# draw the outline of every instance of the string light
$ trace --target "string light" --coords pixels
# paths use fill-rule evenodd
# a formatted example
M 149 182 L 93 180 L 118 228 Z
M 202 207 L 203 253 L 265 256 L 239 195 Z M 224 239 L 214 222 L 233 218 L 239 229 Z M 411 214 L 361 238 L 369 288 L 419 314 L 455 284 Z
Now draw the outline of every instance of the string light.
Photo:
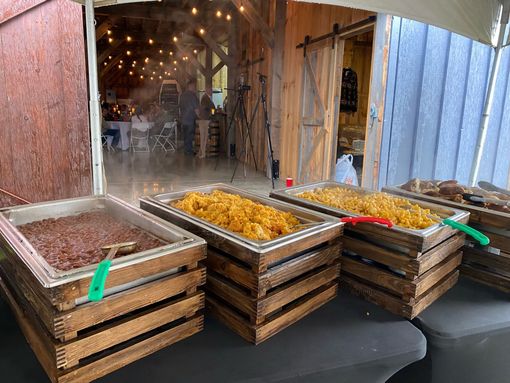
M 173 64 L 176 65 L 177 63 L 176 59 L 175 61 L 174 59 Z
M 131 55 L 131 51 L 129 50 L 127 50 L 126 53 L 129 57 Z
M 113 38 L 111 37 L 108 38 L 109 43 L 112 43 L 113 42 Z
M 149 58 L 147 56 L 144 61 L 146 62 L 144 63 L 148 63 L 149 62 Z
M 177 69 L 178 68 L 174 67 L 173 70 L 176 71 Z
M 153 80 L 155 79 L 151 76 L 150 79 Z
M 133 74 L 133 72 L 131 71 L 129 71 L 129 75 L 132 76 Z
M 126 38 L 127 42 L 131 42 L 132 41 L 132 37 L 131 36 L 127 36 Z
M 145 67 L 142 67 L 143 72 L 145 69 Z
M 160 54 L 163 54 L 163 50 L 161 48 L 159 51 Z
M 173 38 L 174 43 L 175 42 L 179 41 L 178 40 L 178 39 L 175 35 Z
M 119 64 L 118 67 L 118 69 L 122 69 L 122 65 Z
M 107 66 L 107 62 L 104 62 L 104 66 Z
M 226 20 L 229 21 L 231 21 L 231 15 L 229 14 L 226 15 Z
M 133 64 L 136 65 L 137 63 L 136 59 L 135 61 L 134 59 Z
M 148 41 L 149 43 L 150 44 L 152 45 L 154 42 L 155 41 L 151 38 L 150 37 Z
M 193 52 L 195 54 L 199 53 L 198 52 L 197 49 L 194 49 Z
M 170 51 L 169 54 L 171 56 L 173 56 L 173 51 Z
M 110 56 L 109 54 L 108 59 L 110 59 L 111 61 L 112 57 L 111 54 Z
M 135 67 L 135 63 L 132 63 L 132 67 L 134 68 Z
M 198 13 L 198 11 L 196 7 L 193 7 L 191 11 L 191 12 L 193 15 L 197 15 Z
M 157 72 L 153 71 L 152 74 L 155 75 L 156 73 Z
M 203 35 L 205 33 L 205 29 L 201 28 L 200 27 L 199 33 Z
M 239 12 L 244 12 L 245 9 L 243 5 L 241 5 L 239 9 L 241 11 Z
M 159 79 L 162 79 L 162 76 L 160 74 Z
M 162 66 L 163 66 L 163 62 L 160 62 L 159 65 Z
M 143 79 L 145 77 L 142 75 L 140 75 L 140 79 Z
M 123 64 L 123 60 L 118 61 L 121 63 L 119 64 Z
M 219 10 L 217 10 L 216 15 L 218 18 L 221 18 L 222 14 L 223 13 Z
M 112 33 L 112 31 L 108 29 L 107 31 L 107 35 L 111 35 Z

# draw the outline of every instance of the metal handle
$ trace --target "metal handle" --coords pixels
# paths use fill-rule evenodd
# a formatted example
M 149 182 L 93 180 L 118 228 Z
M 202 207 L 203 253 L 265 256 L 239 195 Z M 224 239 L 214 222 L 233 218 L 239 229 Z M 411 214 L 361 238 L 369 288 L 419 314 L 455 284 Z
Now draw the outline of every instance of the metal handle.
M 346 223 L 350 223 L 353 225 L 355 225 L 360 222 L 377 223 L 385 225 L 389 228 L 390 228 L 394 225 L 393 224 L 390 220 L 382 218 L 372 217 L 367 216 L 364 216 L 360 217 L 344 217 L 340 219 L 342 222 Z
M 453 220 L 449 219 L 443 219 L 442 223 L 465 233 L 469 235 L 478 241 L 482 246 L 486 246 L 490 244 L 490 239 L 482 233 L 475 229 L 469 226 Z

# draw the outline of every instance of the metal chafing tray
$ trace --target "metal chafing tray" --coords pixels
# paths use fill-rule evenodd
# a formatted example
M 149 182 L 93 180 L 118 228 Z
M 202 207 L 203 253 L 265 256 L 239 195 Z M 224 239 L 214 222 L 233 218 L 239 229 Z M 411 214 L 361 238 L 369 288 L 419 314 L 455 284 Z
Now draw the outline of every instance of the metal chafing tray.
M 386 237 L 396 244 L 413 243 L 417 243 L 420 251 L 425 251 L 457 231 L 448 226 L 438 223 L 424 229 L 417 230 L 400 227 L 395 225 L 391 228 L 375 223 L 360 223 L 353 227 L 349 227 L 350 230 L 383 238 Z M 338 217 L 355 217 L 360 215 L 348 211 L 336 208 L 320 203 L 298 197 L 297 194 L 307 191 L 311 191 L 317 188 L 325 188 L 340 187 L 354 190 L 362 195 L 379 193 L 378 192 L 351 185 L 343 184 L 331 181 L 322 181 L 275 191 L 271 192 L 270 196 L 277 199 L 321 212 L 327 214 Z M 461 210 L 446 207 L 413 199 L 409 199 L 412 203 L 431 210 L 442 218 L 446 218 L 463 223 L 467 223 L 469 219 L 469 213 Z
M 176 226 L 126 203 L 110 195 L 77 198 L 33 204 L 4 209 L 0 211 L 0 250 L 10 254 L 15 253 L 31 271 L 44 287 L 50 288 L 92 276 L 98 265 L 94 264 L 66 271 L 59 271 L 49 265 L 17 228 L 20 225 L 49 218 L 55 218 L 75 215 L 86 212 L 101 210 L 114 217 L 121 219 L 142 229 L 168 243 L 167 245 L 113 259 L 111 270 L 115 270 L 174 253 L 190 248 L 205 245 L 204 240 Z M 147 282 L 162 275 L 139 278 L 135 285 Z M 175 269 L 166 271 L 165 275 L 178 271 Z
M 140 204 L 141 208 L 176 223 L 180 226 L 197 234 L 206 239 L 209 244 L 221 249 L 227 242 L 259 254 L 267 253 L 305 238 L 311 237 L 338 227 L 340 235 L 343 224 L 333 217 L 305 209 L 280 201 L 248 192 L 229 185 L 219 183 L 189 189 L 184 191 L 166 193 L 140 198 Z M 207 221 L 191 215 L 171 205 L 172 203 L 184 198 L 188 192 L 195 192 L 210 193 L 216 190 L 236 194 L 262 204 L 273 207 L 282 211 L 289 212 L 296 216 L 303 223 L 317 223 L 296 232 L 270 240 L 252 240 L 232 232 Z

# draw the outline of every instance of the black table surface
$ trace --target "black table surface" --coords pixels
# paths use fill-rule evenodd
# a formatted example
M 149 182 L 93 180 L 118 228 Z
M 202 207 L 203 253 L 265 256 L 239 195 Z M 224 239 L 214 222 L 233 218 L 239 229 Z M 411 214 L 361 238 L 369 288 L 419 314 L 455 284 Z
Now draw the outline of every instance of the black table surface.
M 422 333 L 406 320 L 397 317 L 374 305 L 341 291 L 337 298 L 290 327 L 257 346 L 251 345 L 213 318 L 206 318 L 204 331 L 125 367 L 99 380 L 99 382 L 184 382 L 188 383 L 271 382 L 312 375 L 324 371 L 364 368 L 374 365 L 390 365 L 399 368 L 424 357 L 426 350 L 426 340 Z M 23 337 L 6 303 L 0 299 L 0 372 L 9 383 L 31 383 L 48 381 L 44 373 Z
M 458 343 L 459 339 L 475 336 L 490 336 L 502 332 L 510 332 L 510 295 L 462 277 L 455 287 L 449 291 L 432 305 L 420 314 L 414 321 L 430 340 L 440 342 L 445 345 Z

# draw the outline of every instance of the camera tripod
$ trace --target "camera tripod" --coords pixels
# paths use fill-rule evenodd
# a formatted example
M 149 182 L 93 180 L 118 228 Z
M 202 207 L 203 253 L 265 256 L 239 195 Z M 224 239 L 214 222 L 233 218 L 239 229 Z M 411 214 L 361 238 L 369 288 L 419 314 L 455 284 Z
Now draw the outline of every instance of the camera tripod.
M 245 97 L 245 93 L 251 89 L 251 87 L 247 85 L 242 84 L 235 90 L 237 93 L 237 99 L 233 109 L 231 118 L 228 125 L 225 135 L 226 147 L 228 146 L 228 138 L 236 117 L 236 112 L 238 113 L 241 126 L 241 138 L 243 142 L 242 149 L 240 156 L 241 158 L 246 152 L 246 146 L 248 138 L 250 142 L 250 147 L 256 171 L 258 169 L 254 151 L 251 133 L 252 124 L 248 122 L 248 115 L 246 110 Z M 237 160 L 230 182 L 232 183 L 236 173 L 239 162 Z M 218 163 L 219 157 L 216 162 L 216 170 Z M 224 88 L 227 90 L 234 90 L 232 89 Z

